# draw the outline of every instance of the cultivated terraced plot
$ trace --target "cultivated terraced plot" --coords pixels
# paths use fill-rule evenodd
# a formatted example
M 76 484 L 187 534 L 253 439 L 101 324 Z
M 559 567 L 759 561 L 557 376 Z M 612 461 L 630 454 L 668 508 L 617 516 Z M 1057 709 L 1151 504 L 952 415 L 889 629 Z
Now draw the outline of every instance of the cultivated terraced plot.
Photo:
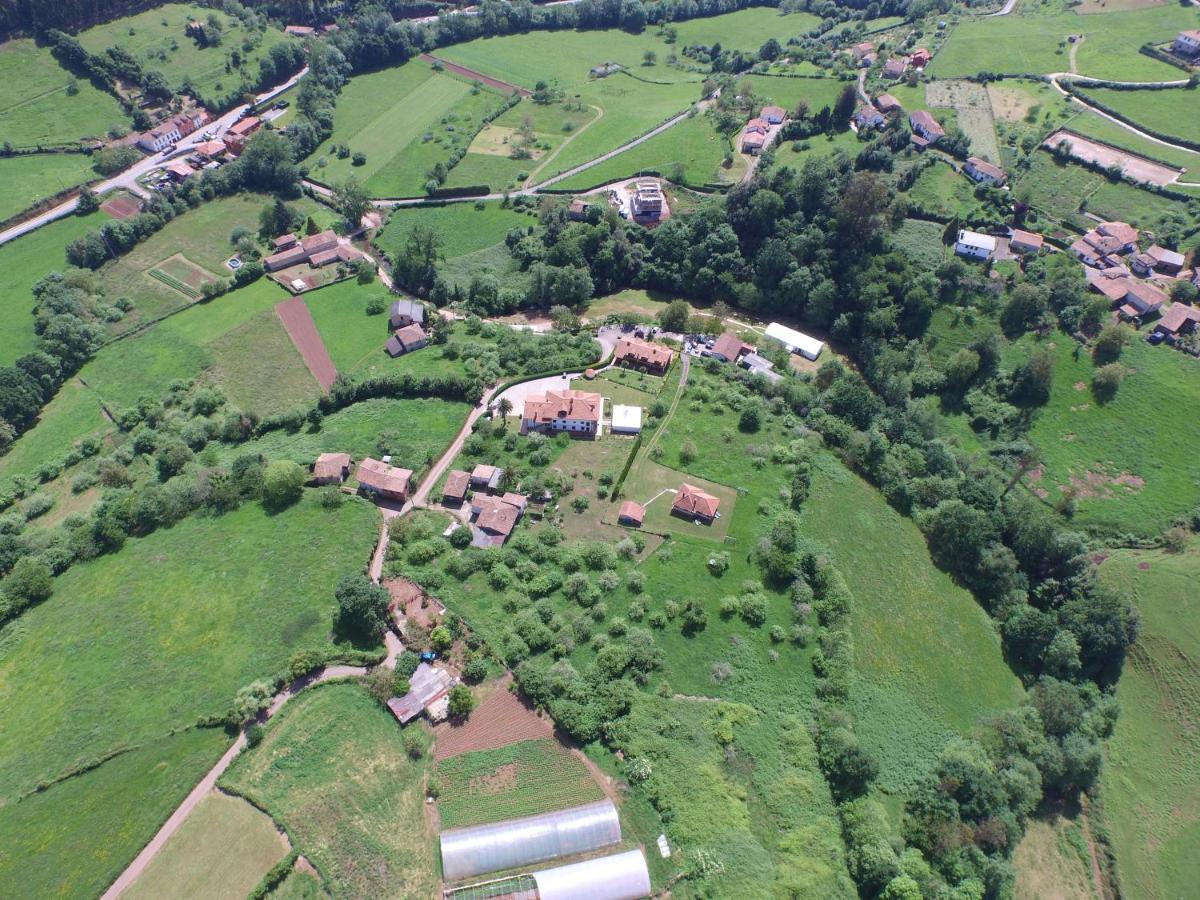
M 59 65 L 48 48 L 38 47 L 32 39 L 16 39 L 0 44 L 0 141 L 7 141 L 19 148 L 74 143 L 86 138 L 102 139 L 113 126 L 129 127 L 129 120 L 114 96 L 95 88 L 87 79 L 77 79 Z M 71 81 L 75 86 L 68 90 Z

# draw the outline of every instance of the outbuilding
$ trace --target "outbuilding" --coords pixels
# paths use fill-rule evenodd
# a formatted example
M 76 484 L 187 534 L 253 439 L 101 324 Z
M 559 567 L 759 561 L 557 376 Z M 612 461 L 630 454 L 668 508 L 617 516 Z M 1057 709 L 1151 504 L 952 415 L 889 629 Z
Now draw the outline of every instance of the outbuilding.
M 772 322 L 766 328 L 765 335 L 781 342 L 791 353 L 797 353 L 810 360 L 816 360 L 824 348 L 824 342 L 778 323 Z
M 955 253 L 965 257 L 983 260 L 989 259 L 996 250 L 996 239 L 989 235 L 963 229 L 958 232 L 955 248 Z
M 626 405 L 614 405 L 612 411 L 611 432 L 621 434 L 640 434 L 642 427 L 642 408 L 638 406 Z

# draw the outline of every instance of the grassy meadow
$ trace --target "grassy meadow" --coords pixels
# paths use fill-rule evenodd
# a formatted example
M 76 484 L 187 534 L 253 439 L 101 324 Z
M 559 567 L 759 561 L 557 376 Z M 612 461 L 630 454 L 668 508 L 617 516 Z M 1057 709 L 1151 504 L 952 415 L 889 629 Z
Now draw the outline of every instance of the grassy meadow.
M 1142 615 L 1142 631 L 1123 672 L 1117 691 L 1122 713 L 1109 746 L 1100 792 L 1106 825 L 1116 857 L 1123 895 L 1131 900 L 1188 896 L 1200 878 L 1200 863 L 1194 851 L 1200 840 L 1200 743 L 1195 726 L 1200 714 L 1200 600 L 1195 587 L 1200 579 L 1200 545 L 1194 538 L 1186 550 L 1175 555 L 1158 550 L 1116 550 L 1100 566 L 1101 579 L 1132 598 Z
M 1120 358 L 1128 373 L 1113 400 L 1100 404 L 1089 389 L 1095 365 L 1087 352 L 1074 353 L 1074 343 L 1059 335 L 1051 343 L 1055 360 L 1054 379 L 1049 402 L 1035 413 L 1028 439 L 1039 449 L 1043 470 L 1039 478 L 1026 483 L 1051 504 L 1061 498 L 1061 488 L 1075 484 L 1077 511 L 1073 519 L 1077 526 L 1108 535 L 1130 534 L 1144 537 L 1159 534 L 1174 518 L 1191 510 L 1200 498 L 1200 463 L 1195 452 L 1195 428 L 1176 409 L 1200 405 L 1200 383 L 1197 379 L 1197 361 L 1167 348 L 1150 346 L 1138 336 Z M 1034 349 L 1035 342 L 1026 337 L 1007 353 L 1005 362 L 1014 366 Z M 1123 475 L 1133 476 L 1145 483 L 1123 479 L 1124 484 L 1113 480 Z M 1180 406 L 1162 401 L 1173 396 Z
M 130 121 L 115 97 L 94 87 L 87 79 L 79 79 L 60 66 L 48 47 L 38 47 L 32 39 L 22 38 L 0 43 L 0 136 L 17 148 L 74 143 L 86 138 L 104 139 L 111 128 L 129 129 Z
M 91 166 L 91 158 L 81 154 L 38 154 L 0 158 L 0 221 L 15 215 L 56 194 L 92 180 L 97 177 Z
M 259 62 L 273 45 L 291 39 L 280 30 L 269 25 L 261 32 L 248 31 L 239 19 L 217 8 L 172 3 L 98 25 L 79 33 L 78 40 L 89 53 L 98 54 L 110 47 L 119 45 L 133 55 L 145 70 L 160 70 L 175 89 L 188 82 L 201 97 L 223 97 L 233 92 L 245 81 L 253 82 L 258 78 Z M 206 24 L 209 15 L 215 15 L 222 25 L 222 37 L 219 45 L 201 47 L 198 41 L 186 34 L 186 26 L 194 19 Z M 232 54 L 237 51 L 241 64 L 234 67 Z
M 7 795 L 0 821 L 0 885 L 19 886 L 22 897 L 95 898 L 104 892 L 232 742 L 222 729 L 185 727 L 182 731 L 157 734 L 89 771 L 19 800 Z M 6 633 L 0 633 L 0 646 L 7 648 L 18 638 L 10 625 Z
M 212 355 L 212 365 L 204 377 L 220 386 L 231 402 L 237 407 L 264 412 L 273 410 L 312 406 L 321 395 L 320 386 L 308 369 L 274 309 L 267 309 L 260 312 L 207 345 Z
M 604 799 L 604 792 L 581 760 L 554 737 L 519 742 L 500 748 L 472 752 L 439 761 L 435 774 L 441 786 L 437 807 L 443 829 L 479 825 L 567 808 Z
M 1083 111 L 1068 122 L 1066 127 L 1083 135 L 1158 161 L 1183 169 L 1188 172 L 1180 180 L 1187 181 L 1195 180 L 1194 173 L 1200 171 L 1200 152 L 1166 146 L 1139 136 L 1118 124 L 1091 111 Z
M 504 101 L 498 92 L 473 87 L 468 81 L 437 72 L 424 62 L 414 61 L 402 66 L 379 71 L 351 79 L 338 99 L 332 137 L 313 152 L 308 162 L 315 178 L 334 185 L 351 176 L 362 182 L 370 195 L 377 197 L 422 196 L 429 171 L 438 162 L 445 163 L 456 148 L 465 148 L 482 126 L 484 116 L 499 109 Z M 351 156 L 342 159 L 332 151 L 332 145 L 348 146 Z M 366 155 L 365 165 L 354 166 L 352 156 L 358 152 Z
M 1050 819 L 1039 817 L 1029 821 L 1023 838 L 1013 853 L 1012 861 L 1016 874 L 1013 896 L 1015 900 L 1043 900 L 1051 897 L 1057 900 L 1103 900 L 1094 887 L 1090 858 L 1081 815 L 1070 818 L 1056 815 Z
M 214 792 L 204 798 L 140 876 L 123 895 L 130 900 L 180 900 L 201 895 L 218 900 L 243 900 L 257 885 L 262 877 L 289 852 L 271 819 L 241 798 Z
M 32 286 L 49 272 L 66 270 L 65 249 L 70 243 L 109 219 L 105 213 L 97 211 L 86 216 L 72 216 L 53 222 L 0 247 L 0 365 L 9 365 L 17 358 L 33 349 L 35 341 Z
M 532 227 L 537 221 L 528 214 L 502 206 L 497 202 L 486 203 L 481 210 L 472 202 L 461 202 L 427 208 L 394 210 L 374 242 L 390 257 L 394 258 L 403 248 L 409 232 L 415 223 L 436 230 L 442 241 L 442 252 L 447 261 L 502 243 L 509 229 Z
M 1086 87 L 1083 92 L 1085 97 L 1115 110 L 1127 118 L 1154 131 L 1193 142 L 1200 142 L 1200 95 L 1195 90 L 1183 89 L 1155 90 L 1124 90 Z
M 425 784 L 429 765 L 427 756 L 415 761 L 405 754 L 401 735 L 417 734 L 427 750 L 429 733 L 417 722 L 402 731 L 394 717 L 356 684 L 329 684 L 307 691 L 290 701 L 268 727 L 262 743 L 240 756 L 220 780 L 220 786 L 249 798 L 285 829 L 294 844 L 317 869 L 334 897 L 432 897 L 438 884 L 434 831 L 424 808 Z
M 59 458 L 75 443 L 85 437 L 105 435 L 115 431 L 115 427 L 103 414 L 100 398 L 76 377 L 66 382 L 53 399 L 44 407 L 36 425 L 21 436 L 0 459 L 0 478 L 6 479 L 19 474 L 31 476 L 46 460 Z
M 783 45 L 789 38 L 803 35 L 820 23 L 819 17 L 808 13 L 781 14 L 780 10 L 769 7 L 752 7 L 717 16 L 698 18 L 671 24 L 678 36 L 676 45 L 683 46 L 694 44 L 711 45 L 719 43 L 722 47 L 750 52 L 757 51 L 766 40 L 774 36 Z
M 1072 11 L 1018 13 L 1002 17 L 969 19 L 954 27 L 944 45 L 927 68 L 927 74 L 941 78 L 970 76 L 985 71 L 1012 74 L 1041 74 L 1071 71 L 1067 35 L 1083 36 L 1076 51 L 1077 73 L 1097 78 L 1131 81 L 1180 79 L 1180 70 L 1138 52 L 1142 44 L 1169 41 L 1180 30 L 1197 27 L 1194 12 L 1173 3 L 1155 7 L 1082 16 Z

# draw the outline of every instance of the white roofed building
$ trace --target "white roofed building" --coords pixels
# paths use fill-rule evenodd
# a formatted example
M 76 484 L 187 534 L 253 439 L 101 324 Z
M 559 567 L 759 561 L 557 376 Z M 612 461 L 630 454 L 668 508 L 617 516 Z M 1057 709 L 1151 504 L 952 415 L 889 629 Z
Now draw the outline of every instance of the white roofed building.
M 813 360 L 817 359 L 824 347 L 824 342 L 778 323 L 773 322 L 768 325 L 765 331 L 765 335 L 781 342 L 790 352 L 798 353 L 808 359 Z
M 955 253 L 965 257 L 984 260 L 989 259 L 996 250 L 996 239 L 989 235 L 963 229 L 959 231 L 955 247 Z
M 623 405 L 614 405 L 612 409 L 611 428 L 612 433 L 627 434 L 637 434 L 641 432 L 642 426 L 642 410 L 641 406 Z

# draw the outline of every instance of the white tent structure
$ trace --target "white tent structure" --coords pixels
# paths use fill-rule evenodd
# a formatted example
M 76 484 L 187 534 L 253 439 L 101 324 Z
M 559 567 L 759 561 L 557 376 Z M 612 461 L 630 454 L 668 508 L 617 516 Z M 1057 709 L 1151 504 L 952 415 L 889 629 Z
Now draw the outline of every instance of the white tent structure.
M 778 323 L 771 322 L 765 330 L 766 336 L 779 341 L 785 345 L 790 352 L 799 353 L 807 359 L 814 360 L 819 356 L 824 346 L 824 342 Z
M 540 900 L 636 900 L 650 896 L 651 884 L 645 859 L 641 849 L 626 852 L 532 873 Z
M 561 857 L 588 852 L 621 842 L 621 829 L 617 811 L 610 799 L 563 810 L 484 825 L 442 831 L 440 839 L 444 879 L 449 882 L 473 877 L 484 873 L 516 868 Z

